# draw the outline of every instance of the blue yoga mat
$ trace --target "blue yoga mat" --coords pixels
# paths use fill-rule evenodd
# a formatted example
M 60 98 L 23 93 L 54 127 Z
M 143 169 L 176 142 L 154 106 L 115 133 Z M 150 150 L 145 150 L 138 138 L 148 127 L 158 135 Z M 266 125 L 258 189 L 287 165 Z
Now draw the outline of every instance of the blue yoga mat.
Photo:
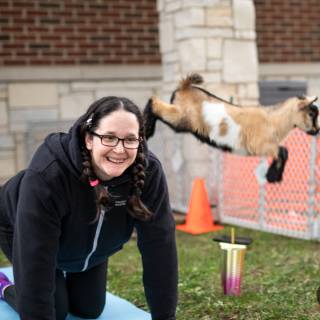
M 109 320 L 151 320 L 150 314 L 138 308 L 129 302 L 116 296 L 106 292 L 106 306 L 102 314 L 98 319 Z M 4 301 L 0 300 L 0 319 L 11 320 L 19 320 L 18 314 Z M 11 281 L 13 279 L 12 268 L 8 267 L 9 268 L 0 268 L 0 271 L 5 273 Z M 79 320 L 83 318 L 76 317 L 69 315 L 66 320 Z

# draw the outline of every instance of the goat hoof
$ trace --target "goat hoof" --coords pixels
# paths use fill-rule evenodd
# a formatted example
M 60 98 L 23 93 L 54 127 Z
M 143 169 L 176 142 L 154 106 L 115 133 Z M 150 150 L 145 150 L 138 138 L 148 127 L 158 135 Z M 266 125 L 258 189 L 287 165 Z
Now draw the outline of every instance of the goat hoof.
M 279 174 L 278 161 L 274 159 L 270 166 L 266 174 L 266 178 L 269 183 L 273 183 L 278 181 L 278 172 Z
M 152 110 L 152 99 L 149 99 L 149 100 L 145 108 L 143 113 L 145 129 L 145 133 L 146 139 L 148 139 L 152 136 L 154 135 L 156 124 L 157 117 L 154 114 Z
M 283 166 L 279 167 L 278 166 L 278 161 L 276 160 L 274 160 L 268 170 L 266 174 L 266 178 L 269 183 L 274 183 L 282 181 L 282 179 L 284 168 Z
M 277 172 L 272 171 L 268 171 L 266 175 L 266 180 L 270 183 L 275 183 L 279 181 L 279 177 L 277 176 Z
M 282 174 L 280 175 L 275 175 L 277 174 L 274 175 L 270 174 L 268 175 L 267 173 L 266 178 L 266 180 L 270 183 L 277 183 L 282 181 Z
M 267 172 L 266 177 L 267 181 L 271 183 L 280 182 L 282 181 L 283 174 L 285 167 L 285 165 L 288 159 L 288 150 L 284 147 L 279 147 L 278 155 L 278 159 L 274 159 Z

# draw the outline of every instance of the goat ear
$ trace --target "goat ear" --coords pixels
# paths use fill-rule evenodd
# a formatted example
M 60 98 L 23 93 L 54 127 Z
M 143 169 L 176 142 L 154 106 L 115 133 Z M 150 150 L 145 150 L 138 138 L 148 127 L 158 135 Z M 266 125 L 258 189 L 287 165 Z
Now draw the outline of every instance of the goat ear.
M 315 102 L 318 98 L 317 96 L 305 96 L 305 98 L 303 100 L 299 101 L 298 105 L 299 109 L 302 109 L 310 105 Z

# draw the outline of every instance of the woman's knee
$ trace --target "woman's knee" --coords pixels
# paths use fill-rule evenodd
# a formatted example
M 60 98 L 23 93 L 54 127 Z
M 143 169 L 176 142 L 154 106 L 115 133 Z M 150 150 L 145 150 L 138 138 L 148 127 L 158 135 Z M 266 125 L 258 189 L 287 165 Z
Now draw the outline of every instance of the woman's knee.
M 78 317 L 86 319 L 95 319 L 99 317 L 102 313 L 104 309 L 105 305 L 105 300 L 102 304 L 102 302 L 98 304 L 94 305 L 88 305 L 78 306 L 70 308 L 70 313 L 75 316 Z

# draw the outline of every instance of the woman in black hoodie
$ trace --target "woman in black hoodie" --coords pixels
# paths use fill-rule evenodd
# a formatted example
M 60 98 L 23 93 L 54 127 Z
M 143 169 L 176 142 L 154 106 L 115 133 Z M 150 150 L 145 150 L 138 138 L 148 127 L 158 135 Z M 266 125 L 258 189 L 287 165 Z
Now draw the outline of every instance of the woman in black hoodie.
M 175 240 L 175 226 L 170 207 L 166 182 L 160 162 L 147 148 L 144 136 L 143 120 L 139 109 L 127 98 L 107 97 L 94 102 L 83 116 L 78 119 L 68 133 L 57 133 L 49 135 L 38 149 L 27 169 L 19 173 L 3 186 L 0 196 L 0 247 L 13 265 L 15 285 L 11 284 L 4 274 L 0 275 L 0 298 L 8 302 L 19 314 L 22 320 L 46 320 L 65 319 L 68 312 L 82 318 L 97 318 L 103 310 L 105 303 L 106 276 L 108 257 L 120 250 L 129 239 L 134 227 L 138 236 L 137 244 L 142 257 L 143 269 L 143 281 L 146 297 L 153 320 L 174 320 L 177 300 L 177 260 Z

